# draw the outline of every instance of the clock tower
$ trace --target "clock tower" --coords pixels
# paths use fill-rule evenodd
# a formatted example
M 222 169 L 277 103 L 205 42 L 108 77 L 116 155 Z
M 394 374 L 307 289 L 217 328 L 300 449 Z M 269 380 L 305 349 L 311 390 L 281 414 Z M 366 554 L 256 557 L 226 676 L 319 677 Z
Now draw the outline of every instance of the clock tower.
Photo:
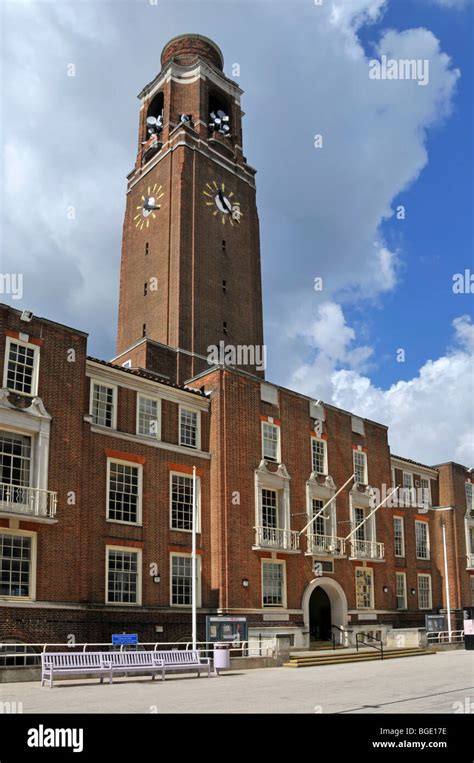
M 162 50 L 160 72 L 141 92 L 137 159 L 128 180 L 121 263 L 119 312 L 116 362 L 143 368 L 169 377 L 171 381 L 181 383 L 215 364 L 225 362 L 262 377 L 263 339 L 259 231 L 254 170 L 243 155 L 241 88 L 223 73 L 223 55 L 215 43 L 201 35 L 187 34 L 172 39 Z

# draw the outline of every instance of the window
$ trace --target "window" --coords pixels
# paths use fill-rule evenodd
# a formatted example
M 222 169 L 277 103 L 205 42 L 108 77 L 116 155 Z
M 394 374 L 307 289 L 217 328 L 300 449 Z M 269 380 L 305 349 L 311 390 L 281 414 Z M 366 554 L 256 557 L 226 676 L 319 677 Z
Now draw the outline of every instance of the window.
M 357 609 L 364 609 L 373 608 L 373 570 L 369 568 L 356 568 L 355 574 L 356 596 L 356 605 Z
M 355 482 L 364 484 L 368 484 L 367 465 L 367 460 L 365 452 L 357 450 L 353 450 L 353 462 L 355 478 Z
M 3 386 L 12 391 L 22 394 L 35 396 L 37 393 L 38 375 L 39 357 L 39 347 L 25 342 L 16 341 L 7 336 L 6 345 L 4 375 Z
M 142 326 L 142 337 L 146 337 L 147 330 L 146 325 L 146 323 L 145 322 Z
M 261 489 L 261 508 L 262 526 L 265 528 L 278 528 L 278 495 L 276 490 L 268 489 Z
M 404 521 L 402 517 L 395 516 L 393 517 L 394 529 L 394 541 L 395 557 L 405 557 L 404 528 Z
M 107 547 L 107 603 L 134 604 L 141 604 L 141 551 L 122 548 Z
M 21 504 L 28 504 L 28 491 L 24 489 L 30 487 L 31 463 L 31 438 L 14 432 L 0 431 L 0 500 Z
M 413 488 L 413 475 L 414 474 L 403 471 L 403 487 L 409 489 Z
M 148 292 L 148 282 L 144 282 L 143 293 L 144 296 L 147 296 Z
M 312 438 L 312 471 L 318 474 L 327 474 L 327 454 L 326 441 L 318 438 Z
M 192 606 L 192 559 L 190 555 L 182 554 L 171 554 L 171 604 L 179 606 Z M 201 595 L 200 588 L 200 559 L 197 559 L 196 570 L 197 580 L 196 578 L 197 594 L 197 606 L 200 606 L 200 599 Z
M 428 478 L 422 478 L 420 483 L 422 491 L 422 500 L 426 505 L 430 506 L 432 502 L 431 495 L 431 480 Z
M 466 501 L 467 511 L 473 515 L 474 515 L 474 484 L 470 482 L 465 482 Z
M 418 574 L 418 601 L 420 609 L 432 609 L 431 581 L 431 575 L 427 574 Z
M 92 382 L 91 401 L 91 408 L 92 422 L 96 425 L 114 429 L 116 428 L 116 397 L 117 391 L 116 387 L 103 385 L 96 382 Z
M 283 562 L 270 561 L 262 560 L 262 603 L 263 607 L 282 607 L 286 606 L 285 599 L 285 566 Z
M 179 530 L 192 531 L 193 495 L 193 478 L 178 474 L 171 474 L 171 528 Z M 199 532 L 199 481 L 196 477 L 196 498 L 197 532 Z
M 180 408 L 180 445 L 192 448 L 200 448 L 199 437 L 199 412 L 187 409 Z
M 272 423 L 262 422 L 262 432 L 263 454 L 264 459 L 276 462 L 280 462 L 280 428 Z
M 12 533 L 2 530 L 0 534 L 0 597 L 20 597 L 34 599 L 34 587 L 35 561 L 34 557 L 35 549 L 35 534 L 24 531 L 16 531 Z
M 142 465 L 135 465 L 113 460 L 108 460 L 108 512 L 107 519 L 115 521 L 136 524 L 141 523 Z
M 429 544 L 428 523 L 420 521 L 415 521 L 415 529 L 416 551 L 416 557 L 419 559 L 429 559 Z
M 222 280 L 222 289 L 223 293 L 226 293 L 227 289 L 227 284 L 226 280 Z
M 326 523 L 323 514 L 320 514 L 311 526 L 311 533 L 318 535 L 326 535 Z M 312 499 L 313 517 L 320 512 L 323 507 L 324 503 L 322 500 L 316 499 Z
M 145 245 L 145 255 L 148 255 L 149 253 L 149 242 L 146 242 Z
M 355 535 L 355 540 L 363 541 L 367 539 L 366 536 L 367 523 L 361 524 L 364 520 L 366 515 L 365 509 L 360 507 L 354 507 L 354 518 L 356 530 Z
M 138 395 L 137 422 L 137 434 L 154 439 L 160 439 L 161 431 L 160 401 Z
M 397 609 L 402 610 L 407 608 L 407 601 L 406 578 L 406 573 L 396 573 L 396 589 Z

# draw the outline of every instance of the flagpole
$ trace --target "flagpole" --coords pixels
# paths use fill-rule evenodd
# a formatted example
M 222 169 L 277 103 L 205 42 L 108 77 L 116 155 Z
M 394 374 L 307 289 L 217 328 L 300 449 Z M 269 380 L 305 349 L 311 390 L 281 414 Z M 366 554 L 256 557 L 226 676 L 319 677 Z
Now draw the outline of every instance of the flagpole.
M 196 536 L 197 532 L 196 487 L 196 467 L 193 465 L 193 491 L 192 514 L 192 646 L 193 650 L 197 650 L 197 601 L 196 578 Z

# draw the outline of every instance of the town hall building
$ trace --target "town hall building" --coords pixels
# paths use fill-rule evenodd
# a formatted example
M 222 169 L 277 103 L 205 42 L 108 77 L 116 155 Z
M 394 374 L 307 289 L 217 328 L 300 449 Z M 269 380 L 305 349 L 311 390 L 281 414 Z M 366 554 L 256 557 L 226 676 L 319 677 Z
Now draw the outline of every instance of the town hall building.
M 241 87 L 224 74 L 222 53 L 214 41 L 191 33 L 174 38 L 163 48 L 160 73 L 141 90 L 136 162 L 128 177 L 121 266 L 116 356 L 107 361 L 88 356 L 86 333 L 5 305 L 0 305 L 0 363 L 3 379 L 0 395 L 0 644 L 110 642 L 111 633 L 136 632 L 141 641 L 188 641 L 191 633 L 191 545 L 193 500 L 197 505 L 197 544 L 198 636 L 204 641 L 206 615 L 246 617 L 251 639 L 286 636 L 294 647 L 335 638 L 338 643 L 353 643 L 359 631 L 387 641 L 393 633 L 413 633 L 425 627 L 425 615 L 451 612 L 451 628 L 461 628 L 462 608 L 474 606 L 474 472 L 459 463 L 428 465 L 390 453 L 388 427 L 272 383 L 265 375 L 259 232 L 254 169 L 243 154 Z

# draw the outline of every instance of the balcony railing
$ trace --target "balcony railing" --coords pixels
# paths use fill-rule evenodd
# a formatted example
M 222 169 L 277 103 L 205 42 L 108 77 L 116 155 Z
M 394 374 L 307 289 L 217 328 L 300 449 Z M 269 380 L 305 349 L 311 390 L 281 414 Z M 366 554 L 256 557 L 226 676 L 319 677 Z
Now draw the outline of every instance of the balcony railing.
M 467 568 L 470 569 L 474 569 L 474 554 L 468 554 L 467 557 Z
M 307 553 L 314 554 L 321 554 L 335 556 L 343 556 L 345 547 L 345 539 L 333 536 L 314 534 L 308 534 L 307 539 Z
M 256 534 L 255 546 L 259 548 L 267 548 L 291 551 L 297 551 L 299 548 L 299 535 L 297 531 L 288 530 L 284 529 L 259 526 L 255 528 Z
M 30 487 L 18 486 L 7 483 L 0 483 L 0 511 L 24 515 L 31 517 L 54 518 L 56 513 L 57 503 L 57 492 Z
M 376 541 L 358 540 L 351 540 L 351 558 L 358 559 L 384 560 L 385 553 L 384 550 L 384 544 Z

